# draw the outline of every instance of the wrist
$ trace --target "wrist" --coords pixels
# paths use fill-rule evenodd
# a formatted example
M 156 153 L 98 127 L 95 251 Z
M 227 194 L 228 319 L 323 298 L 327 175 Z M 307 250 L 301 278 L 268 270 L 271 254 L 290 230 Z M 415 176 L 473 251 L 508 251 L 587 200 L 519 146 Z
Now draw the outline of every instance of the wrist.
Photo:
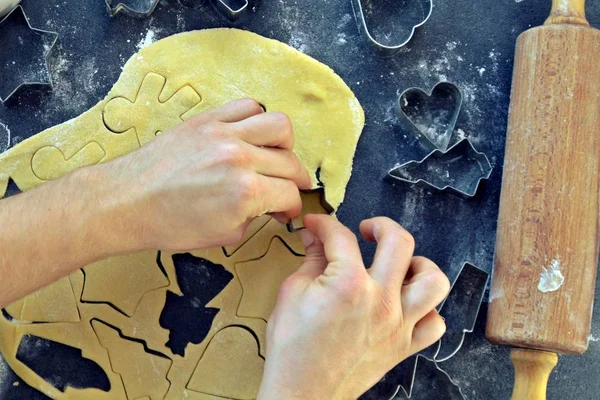
M 123 201 L 123 188 L 119 187 L 111 171 L 111 164 L 101 164 L 78 170 L 69 176 L 69 184 L 73 189 L 74 197 L 79 203 L 76 208 L 84 217 L 78 218 L 80 237 L 88 242 L 95 259 L 101 259 L 116 255 L 140 250 L 140 246 L 136 243 L 135 236 L 131 234 L 131 212 L 127 203 Z

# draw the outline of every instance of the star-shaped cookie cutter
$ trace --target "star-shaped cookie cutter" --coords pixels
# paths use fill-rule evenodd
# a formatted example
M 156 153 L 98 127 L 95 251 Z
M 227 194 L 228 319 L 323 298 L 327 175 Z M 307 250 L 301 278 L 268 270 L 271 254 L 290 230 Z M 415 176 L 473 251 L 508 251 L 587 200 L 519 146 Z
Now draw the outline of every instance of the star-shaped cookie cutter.
M 154 11 L 158 4 L 160 0 L 147 0 L 134 2 L 138 5 L 137 6 L 131 5 L 132 0 L 105 0 L 105 2 L 108 12 L 111 17 L 121 12 L 125 14 L 133 17 L 144 18 L 150 16 Z
M 22 51 L 16 52 L 26 45 L 19 33 L 14 29 L 21 29 L 25 27 L 38 35 L 45 37 L 49 37 L 49 44 L 44 42 L 44 61 L 43 70 L 47 77 L 47 80 L 37 79 L 39 76 L 33 79 L 22 76 L 14 87 L 9 87 L 5 93 L 3 93 L 3 84 L 0 84 L 0 102 L 5 103 L 24 86 L 45 86 L 53 88 L 53 84 L 48 62 L 49 55 L 57 41 L 58 37 L 58 33 L 56 32 L 33 28 L 21 5 L 17 6 L 0 21 L 0 43 L 3 43 L 2 51 L 0 51 L 0 75 L 5 82 L 6 76 L 11 76 L 15 74 L 11 69 L 15 65 L 24 64 L 18 61 L 19 57 L 23 57 Z M 11 47 L 7 52 L 6 46 L 10 43 L 16 43 L 20 44 L 13 54 Z

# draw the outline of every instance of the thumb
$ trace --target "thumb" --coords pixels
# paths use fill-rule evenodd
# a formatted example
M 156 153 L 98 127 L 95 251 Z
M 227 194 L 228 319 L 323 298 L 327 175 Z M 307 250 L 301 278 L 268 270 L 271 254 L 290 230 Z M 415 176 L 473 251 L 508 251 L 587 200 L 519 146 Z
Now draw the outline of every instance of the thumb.
M 304 262 L 297 272 L 299 274 L 310 278 L 311 280 L 316 278 L 322 274 L 328 264 L 327 258 L 326 258 L 323 244 L 309 229 L 302 229 L 300 232 L 305 248 L 305 254 Z

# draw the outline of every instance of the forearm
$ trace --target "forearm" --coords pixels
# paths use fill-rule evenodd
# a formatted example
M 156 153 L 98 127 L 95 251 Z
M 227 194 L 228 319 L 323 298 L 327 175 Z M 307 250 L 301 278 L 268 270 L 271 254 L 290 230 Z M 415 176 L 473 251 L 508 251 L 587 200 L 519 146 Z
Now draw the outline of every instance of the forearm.
M 124 220 L 118 216 L 122 211 L 116 197 L 106 178 L 107 167 L 100 166 L 84 169 L 25 193 L 0 201 L 0 308 L 60 278 L 89 263 L 126 250 L 130 245 L 124 235 Z

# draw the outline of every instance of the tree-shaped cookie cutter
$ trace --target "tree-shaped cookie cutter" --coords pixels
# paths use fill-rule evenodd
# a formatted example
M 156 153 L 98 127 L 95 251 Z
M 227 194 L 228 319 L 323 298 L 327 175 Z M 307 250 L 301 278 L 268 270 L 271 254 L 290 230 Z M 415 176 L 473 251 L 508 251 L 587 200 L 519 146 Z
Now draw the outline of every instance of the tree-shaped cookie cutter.
M 21 5 L 17 6 L 0 21 L 0 42 L 2 46 L 0 53 L 0 102 L 5 103 L 23 87 L 28 86 L 48 87 L 52 88 L 53 84 L 48 63 L 48 58 L 58 38 L 58 34 L 56 32 L 33 28 Z M 38 73 L 31 75 L 21 67 L 26 63 L 26 57 L 31 55 L 32 51 L 26 49 L 29 43 L 23 40 L 22 34 L 24 29 L 30 30 L 44 39 L 43 62 L 38 65 L 39 69 Z
M 412 3 L 416 6 L 420 7 L 422 14 L 418 23 L 414 24 L 410 21 L 411 26 L 409 32 L 403 40 L 396 44 L 386 44 L 381 41 L 381 39 L 376 38 L 373 30 L 367 21 L 367 12 L 363 6 L 363 0 L 351 0 L 352 7 L 359 30 L 368 42 L 377 52 L 380 56 L 393 56 L 399 52 L 412 38 L 416 29 L 426 23 L 431 15 L 433 8 L 433 0 L 418 0 Z
M 411 161 L 393 168 L 388 173 L 388 177 L 408 184 L 412 186 L 420 186 L 441 191 L 445 191 L 467 198 L 475 195 L 481 181 L 489 178 L 493 168 L 485 154 L 477 151 L 469 139 L 464 139 L 445 151 L 435 150 L 419 161 Z

